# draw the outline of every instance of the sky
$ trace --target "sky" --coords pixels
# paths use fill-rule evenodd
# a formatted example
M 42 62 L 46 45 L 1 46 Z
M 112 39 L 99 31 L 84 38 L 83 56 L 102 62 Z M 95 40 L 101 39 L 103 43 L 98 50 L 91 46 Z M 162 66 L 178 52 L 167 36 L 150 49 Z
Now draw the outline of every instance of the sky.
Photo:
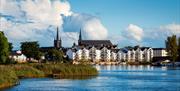
M 65 47 L 70 47 L 74 42 L 77 43 L 79 30 L 82 29 L 83 39 L 102 40 L 107 39 L 111 40 L 114 44 L 118 44 L 119 47 L 141 45 L 141 46 L 158 47 L 165 47 L 164 41 L 167 37 L 173 34 L 180 36 L 180 0 L 1 0 L 0 3 L 0 31 L 4 31 L 9 40 L 9 42 L 13 42 L 14 49 L 18 49 L 20 45 L 20 42 L 27 41 L 38 41 L 40 44 L 40 46 L 53 46 L 53 40 L 56 34 L 56 28 L 59 27 L 62 40 L 62 45 Z

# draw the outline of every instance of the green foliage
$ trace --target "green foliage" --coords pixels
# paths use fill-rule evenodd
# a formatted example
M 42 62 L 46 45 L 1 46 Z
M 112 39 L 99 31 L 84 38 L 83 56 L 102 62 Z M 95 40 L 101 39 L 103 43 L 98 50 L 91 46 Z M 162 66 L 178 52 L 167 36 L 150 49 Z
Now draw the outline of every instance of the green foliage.
M 37 64 L 33 63 L 31 64 L 22 64 L 0 65 L 0 88 L 6 87 L 14 85 L 18 82 L 18 78 L 37 77 L 50 77 L 48 76 L 54 77 L 54 75 L 57 75 L 61 77 L 68 76 L 76 76 L 80 77 L 85 76 L 94 76 L 98 74 L 98 71 L 94 67 L 87 65 L 82 65 L 64 64 Z
M 9 46 L 7 38 L 5 37 L 3 32 L 0 32 L 0 63 L 6 63 L 7 59 L 9 55 Z
M 44 76 L 44 72 L 41 71 L 29 65 L 27 65 L 23 64 L 25 65 L 20 64 L 22 65 L 17 64 L 19 65 L 14 65 L 13 68 L 15 71 L 17 76 L 20 77 L 24 77 L 22 78 L 27 77 L 43 77 Z
M 14 70 L 9 66 L 4 66 L 0 65 L 0 88 L 7 87 L 11 86 L 17 83 L 18 79 L 18 77 L 16 75 Z
M 58 62 L 62 62 L 64 60 L 63 57 L 64 55 L 62 51 L 60 50 L 53 49 L 49 50 L 47 56 L 49 56 L 47 57 L 51 59 L 49 60 L 57 63 Z
M 71 76 L 75 75 L 73 76 L 80 75 L 78 76 L 83 75 L 97 75 L 98 73 L 98 72 L 95 67 L 94 69 L 92 66 L 86 65 L 81 65 L 65 64 L 38 64 L 33 66 L 36 68 L 37 68 L 37 69 L 42 71 L 47 75 L 57 74 L 61 76 L 66 76 L 71 75 Z
M 91 61 L 84 59 L 82 59 L 78 61 L 80 63 L 78 64 L 86 65 L 90 64 Z
M 12 43 L 9 43 L 9 52 L 11 52 L 13 48 L 13 47 Z
M 168 54 L 172 59 L 173 63 L 174 62 L 177 60 L 178 54 L 178 47 L 177 42 L 176 35 L 172 35 L 172 36 L 167 38 L 166 43 L 166 47 Z
M 21 49 L 23 54 L 26 55 L 27 58 L 33 58 L 39 60 L 41 56 L 41 52 L 39 50 L 39 46 L 38 42 L 22 42 L 21 45 Z

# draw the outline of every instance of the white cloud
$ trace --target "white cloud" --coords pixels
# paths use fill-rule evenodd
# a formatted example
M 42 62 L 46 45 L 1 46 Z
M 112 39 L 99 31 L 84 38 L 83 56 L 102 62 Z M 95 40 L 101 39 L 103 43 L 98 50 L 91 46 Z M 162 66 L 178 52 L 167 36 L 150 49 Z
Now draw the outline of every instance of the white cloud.
M 138 26 L 133 24 L 129 24 L 129 25 L 126 30 L 124 34 L 124 36 L 125 36 L 130 39 L 132 39 L 139 42 L 142 41 L 143 35 L 144 37 L 144 32 L 142 28 Z
M 169 24 L 164 26 L 160 26 L 160 28 L 161 32 L 165 32 L 167 35 L 172 34 L 180 34 L 180 24 L 178 24 L 172 23 L 174 24 Z
M 56 32 L 56 28 L 55 27 L 59 26 L 61 33 L 62 39 L 67 41 L 63 41 L 63 45 L 66 46 L 72 45 L 73 42 L 77 42 L 78 34 L 78 33 L 81 27 L 85 39 L 106 39 L 107 35 L 107 30 L 100 21 L 100 20 L 93 16 L 86 14 L 73 13 L 71 10 L 71 7 L 69 3 L 65 0 L 64 1 L 58 0 L 0 0 L 1 5 L 0 10 L 1 17 L 0 21 L 1 23 L 0 28 L 1 26 L 0 31 L 4 31 L 10 41 L 16 44 L 17 44 L 17 42 L 36 40 L 34 41 L 39 41 L 42 46 L 52 46 L 53 42 L 53 38 Z M 73 31 L 68 31 L 71 30 Z
M 89 39 L 94 39 L 92 40 L 100 39 L 101 40 L 102 39 L 106 39 L 108 35 L 108 33 L 106 29 L 101 23 L 98 19 L 91 19 L 91 20 L 86 22 L 83 27 L 83 29 L 88 40 Z
M 63 30 L 65 31 L 72 32 L 79 32 L 81 28 L 83 36 L 84 39 L 91 39 L 96 40 L 94 39 L 98 40 L 97 39 L 101 40 L 102 39 L 106 39 L 108 35 L 108 31 L 107 30 L 101 22 L 100 20 L 93 16 L 85 14 L 79 14 L 75 13 L 71 16 L 67 17 L 64 18 Z
M 76 43 L 77 44 L 78 37 L 79 33 L 77 32 L 62 32 L 62 39 L 63 45 L 68 47 L 72 47 L 73 43 Z
M 23 14 L 20 9 L 20 7 L 18 7 L 18 3 L 14 0 L 0 0 L 0 13 L 6 15 L 11 15 L 16 18 L 21 18 L 21 17 Z

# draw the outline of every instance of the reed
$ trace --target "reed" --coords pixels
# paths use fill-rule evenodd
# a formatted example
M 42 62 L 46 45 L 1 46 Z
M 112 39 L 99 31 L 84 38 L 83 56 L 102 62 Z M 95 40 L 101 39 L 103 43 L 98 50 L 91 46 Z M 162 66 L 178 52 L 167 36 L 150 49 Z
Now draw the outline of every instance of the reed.
M 51 64 L 42 63 L 44 64 L 32 63 L 28 63 L 30 64 L 18 64 L 4 65 L 0 65 L 0 88 L 3 88 L 15 85 L 18 83 L 20 78 L 29 78 L 46 77 L 61 78 L 68 77 L 72 77 L 74 78 L 86 76 L 94 76 L 98 75 L 98 71 L 93 67 L 89 65 L 82 65 L 64 64 L 61 63 L 57 64 L 49 63 Z

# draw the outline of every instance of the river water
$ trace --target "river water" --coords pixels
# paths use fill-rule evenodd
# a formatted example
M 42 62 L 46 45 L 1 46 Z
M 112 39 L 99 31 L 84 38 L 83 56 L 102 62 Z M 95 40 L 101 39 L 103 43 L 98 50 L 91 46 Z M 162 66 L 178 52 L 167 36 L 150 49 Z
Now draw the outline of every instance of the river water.
M 163 67 L 143 66 L 126 66 L 120 65 L 122 66 L 95 66 L 99 71 L 99 75 L 96 77 L 94 77 L 86 79 L 65 79 L 67 78 L 61 79 L 43 78 L 23 79 L 20 81 L 20 85 L 12 87 L 12 88 L 5 89 L 5 91 L 180 91 L 180 68 L 171 68 Z

